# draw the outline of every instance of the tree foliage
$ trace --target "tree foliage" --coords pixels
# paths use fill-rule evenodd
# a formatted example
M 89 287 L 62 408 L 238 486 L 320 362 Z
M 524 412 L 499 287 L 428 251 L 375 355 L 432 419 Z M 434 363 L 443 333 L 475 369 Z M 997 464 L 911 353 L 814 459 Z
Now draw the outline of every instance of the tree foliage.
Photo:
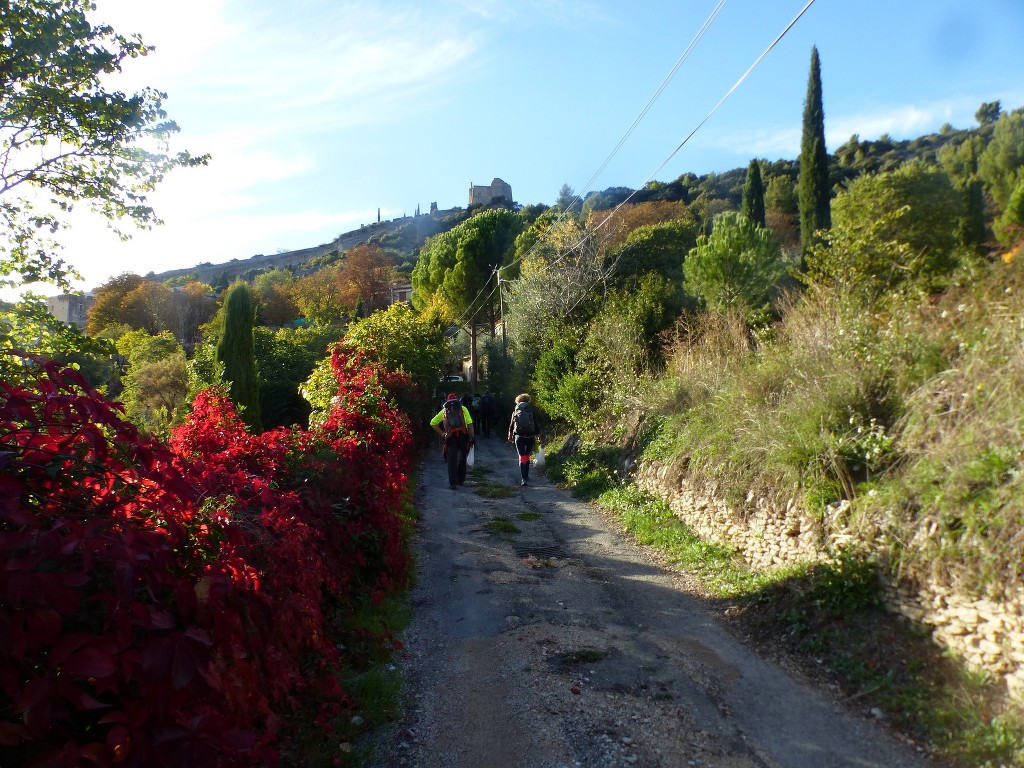
M 140 329 L 135 329 L 122 334 L 115 342 L 118 353 L 125 357 L 129 366 L 139 365 L 154 362 L 175 354 L 183 352 L 181 345 L 169 331 L 164 331 L 158 334 L 154 335 Z
M 1024 109 L 1018 109 L 999 118 L 994 124 L 991 140 L 978 159 L 978 173 L 999 209 L 1003 210 L 1019 180 L 1024 176 Z
M 448 311 L 452 319 L 459 319 L 464 323 L 489 323 L 492 327 L 497 318 L 498 302 L 497 291 L 487 291 L 488 284 L 495 284 L 494 271 L 508 260 L 516 237 L 522 229 L 522 220 L 517 214 L 503 209 L 495 209 L 482 212 L 452 229 L 429 239 L 421 250 L 419 259 L 412 275 L 414 306 L 424 308 L 432 298 L 438 299 Z
M 353 346 L 364 354 L 367 361 L 379 364 L 391 370 L 406 372 L 413 382 L 429 388 L 436 380 L 447 353 L 447 342 L 444 335 L 445 327 L 436 320 L 416 313 L 404 303 L 397 303 L 384 310 L 378 311 L 351 326 L 344 336 Z
M 613 250 L 624 243 L 634 231 L 641 227 L 650 226 L 678 220 L 685 220 L 689 222 L 695 222 L 694 214 L 688 207 L 677 201 L 653 201 L 647 202 L 626 204 L 613 211 L 594 211 L 585 220 L 589 229 L 601 229 L 600 236 L 609 250 Z
M 88 312 L 86 328 L 86 333 L 96 337 L 109 326 L 126 325 L 134 329 L 147 329 L 149 314 L 146 309 L 129 298 L 133 290 L 144 282 L 143 278 L 133 273 L 123 273 L 112 278 L 94 290 L 94 303 Z
M 1001 114 L 1001 103 L 998 101 L 983 103 L 974 115 L 980 125 L 988 125 L 997 122 Z
M 695 245 L 700 232 L 700 225 L 690 216 L 661 223 L 639 227 L 630 233 L 623 247 L 616 253 L 617 267 L 617 277 L 620 281 L 625 277 L 639 276 L 653 272 L 681 287 L 683 276 L 683 263 L 687 254 Z
M 300 312 L 292 294 L 292 287 L 296 281 L 290 270 L 277 268 L 266 271 L 256 276 L 253 282 L 253 288 L 258 304 L 257 319 L 261 324 L 271 326 L 282 326 L 292 322 L 299 316 Z
M 261 431 L 261 426 L 253 331 L 256 309 L 252 291 L 246 283 L 238 282 L 227 291 L 219 320 L 221 331 L 216 349 L 216 361 L 224 366 L 223 376 L 228 385 L 230 396 L 247 425 L 255 432 Z
M 93 25 L 86 16 L 93 6 L 85 0 L 23 0 L 4 4 L 0 19 L 0 220 L 4 236 L 0 240 L 0 284 L 15 285 L 45 280 L 69 289 L 70 268 L 57 253 L 58 246 L 50 237 L 66 226 L 66 215 L 80 202 L 113 222 L 128 220 L 145 227 L 159 222 L 146 197 L 172 168 L 206 163 L 186 152 L 167 155 L 167 141 L 178 129 L 161 108 L 165 94 L 148 88 L 130 95 L 110 87 L 110 76 L 119 72 L 126 61 L 150 52 L 139 39 L 116 34 L 109 26 Z
M 914 163 L 893 172 L 860 177 L 835 200 L 833 229 L 829 243 L 816 249 L 807 262 L 812 280 L 863 288 L 869 295 L 908 281 L 924 280 L 930 282 L 951 272 L 959 262 L 959 239 L 965 208 L 964 197 L 941 170 Z
M 759 163 L 756 159 L 750 161 L 744 186 L 741 208 L 741 213 L 760 227 L 766 226 L 765 213 L 765 192 Z
M 572 218 L 564 218 L 551 225 L 528 257 L 522 262 L 520 278 L 508 283 L 505 322 L 511 348 L 529 362 L 534 360 L 558 333 L 557 329 L 569 325 L 583 325 L 591 318 L 600 299 L 613 284 L 614 268 L 600 240 Z
M 1024 242 L 1024 178 L 1021 178 L 1012 192 L 1003 212 L 996 224 L 995 229 L 1000 241 L 1007 245 L 1017 245 Z
M 20 350 L 32 350 L 38 357 L 77 367 L 95 388 L 106 388 L 116 382 L 116 373 L 113 361 L 115 350 L 110 340 L 88 337 L 74 324 L 61 322 L 51 314 L 45 301 L 29 292 L 10 308 L 0 308 L 0 380 L 13 382 L 22 381 L 29 373 L 24 360 L 10 353 Z
M 290 293 L 298 309 L 307 320 L 324 325 L 340 325 L 351 310 L 352 306 L 347 306 L 342 295 L 340 283 L 340 266 L 331 266 L 316 271 L 299 279 L 291 286 Z
M 314 324 L 309 326 L 287 327 L 273 329 L 261 326 L 254 327 L 254 351 L 258 373 L 260 416 L 264 430 L 277 427 L 306 426 L 309 414 L 309 406 L 300 391 L 302 385 L 318 363 L 327 359 L 329 345 L 338 339 L 338 330 L 334 327 Z
M 362 303 L 364 315 L 376 310 L 386 308 L 391 302 L 391 289 L 396 279 L 392 258 L 381 246 L 373 244 L 360 244 L 347 251 L 339 277 L 344 302 L 351 307 L 354 315 L 357 304 Z
M 687 290 L 699 298 L 705 306 L 719 312 L 738 310 L 743 312 L 749 322 L 758 322 L 764 319 L 770 306 L 770 301 L 786 271 L 779 244 L 773 234 L 740 214 L 732 212 L 723 214 L 716 218 L 710 235 L 700 237 L 684 263 Z
M 798 185 L 799 193 L 800 227 L 802 246 L 806 255 L 815 242 L 816 232 L 830 228 L 830 192 L 828 156 L 826 147 L 820 61 L 817 48 L 813 46 L 804 108 Z

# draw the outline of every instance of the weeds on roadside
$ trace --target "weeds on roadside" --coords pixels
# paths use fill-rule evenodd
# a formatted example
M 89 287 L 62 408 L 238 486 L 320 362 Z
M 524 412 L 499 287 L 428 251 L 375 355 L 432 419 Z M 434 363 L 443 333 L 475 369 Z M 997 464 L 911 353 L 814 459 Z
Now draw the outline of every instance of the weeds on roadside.
M 340 679 L 351 697 L 351 706 L 339 712 L 318 712 L 298 711 L 289 719 L 287 728 L 289 732 L 287 763 L 312 768 L 342 767 L 355 768 L 366 763 L 367 750 L 361 743 L 361 737 L 396 719 L 401 713 L 401 678 L 399 670 L 392 663 L 393 653 L 401 645 L 394 638 L 412 619 L 412 611 L 402 595 L 391 595 L 378 604 L 367 601 L 356 614 L 356 629 L 352 635 L 357 641 L 348 650 L 349 666 L 341 672 Z M 323 728 L 326 722 L 332 735 L 325 739 Z

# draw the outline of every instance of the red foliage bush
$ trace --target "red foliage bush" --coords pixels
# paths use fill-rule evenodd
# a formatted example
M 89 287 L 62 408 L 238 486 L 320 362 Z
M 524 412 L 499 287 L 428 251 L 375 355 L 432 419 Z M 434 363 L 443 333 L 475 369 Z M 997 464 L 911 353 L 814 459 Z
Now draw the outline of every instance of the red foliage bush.
M 170 448 L 145 438 L 75 372 L 28 362 L 26 384 L 0 383 L 0 638 L 0 765 L 77 766 L 240 766 L 273 764 L 278 722 L 300 699 L 320 702 L 324 715 L 341 711 L 348 701 L 333 673 L 338 661 L 336 612 L 403 585 L 409 572 L 401 507 L 412 450 L 407 421 L 391 403 L 388 386 L 402 386 L 402 377 L 335 356 L 339 393 L 328 419 L 312 432 L 278 430 L 250 436 L 223 391 L 209 390 L 198 397 L 189 421 L 173 433 Z

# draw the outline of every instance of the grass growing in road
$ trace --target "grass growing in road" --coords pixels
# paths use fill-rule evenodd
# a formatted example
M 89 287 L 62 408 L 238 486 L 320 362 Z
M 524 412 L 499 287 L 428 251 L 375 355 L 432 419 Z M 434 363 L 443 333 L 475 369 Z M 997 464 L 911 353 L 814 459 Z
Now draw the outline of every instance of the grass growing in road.
M 506 535 L 514 535 L 522 532 L 519 528 L 507 518 L 503 516 L 499 516 L 483 525 L 483 529 L 491 533 Z
M 553 662 L 561 666 L 567 667 L 588 664 L 594 664 L 602 660 L 608 655 L 607 652 L 594 649 L 586 648 L 582 649 L 560 653 L 553 658 Z
M 507 498 L 515 493 L 515 489 L 511 486 L 504 484 L 494 482 L 488 479 L 488 475 L 492 474 L 493 470 L 490 468 L 477 465 L 471 468 L 468 472 L 467 478 L 475 483 L 474 493 L 485 498 Z
M 480 482 L 474 490 L 475 493 L 485 498 L 506 498 L 511 496 L 515 493 L 515 489 L 510 486 L 502 484 L 486 482 Z

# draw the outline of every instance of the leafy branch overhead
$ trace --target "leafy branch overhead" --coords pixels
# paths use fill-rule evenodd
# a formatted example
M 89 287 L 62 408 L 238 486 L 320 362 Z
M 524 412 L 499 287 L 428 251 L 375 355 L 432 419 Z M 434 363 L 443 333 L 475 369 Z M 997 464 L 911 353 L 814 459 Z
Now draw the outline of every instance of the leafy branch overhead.
M 0 217 L 6 233 L 0 240 L 0 285 L 47 281 L 67 288 L 71 269 L 56 253 L 59 247 L 52 237 L 67 226 L 66 217 L 80 201 L 107 219 L 124 238 L 116 222 L 125 218 L 144 228 L 160 222 L 146 197 L 171 169 L 205 164 L 208 158 L 183 151 L 171 155 L 168 139 L 180 129 L 167 117 L 162 105 L 166 94 L 148 87 L 130 95 L 109 87 L 110 76 L 120 72 L 125 61 L 147 55 L 151 49 L 136 36 L 127 38 L 105 25 L 93 25 L 86 16 L 94 7 L 84 0 L 24 0 L 13 7 L 5 3 L 0 19 Z

